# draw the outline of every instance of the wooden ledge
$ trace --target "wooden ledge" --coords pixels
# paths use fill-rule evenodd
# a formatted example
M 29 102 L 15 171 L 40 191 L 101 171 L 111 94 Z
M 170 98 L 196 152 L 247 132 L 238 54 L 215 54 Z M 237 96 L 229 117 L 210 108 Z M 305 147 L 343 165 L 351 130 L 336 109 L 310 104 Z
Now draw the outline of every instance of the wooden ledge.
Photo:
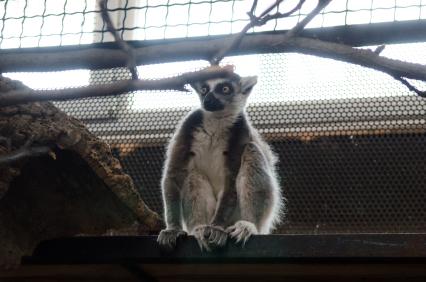
M 156 241 L 156 236 L 84 237 L 67 238 L 44 241 L 37 247 L 32 256 L 24 259 L 24 263 L 28 264 L 53 263 L 80 264 L 119 263 L 125 261 L 129 261 L 145 263 L 178 263 L 185 262 L 208 263 L 229 263 L 233 262 L 258 263 L 304 261 L 340 261 L 347 260 L 368 261 L 377 260 L 426 259 L 426 234 L 369 234 L 347 235 L 261 235 L 255 236 L 248 241 L 244 248 L 229 241 L 225 248 L 212 252 L 201 252 L 195 238 L 189 236 L 179 241 L 176 249 L 170 253 L 160 249 Z
M 426 234 L 364 234 L 360 235 L 284 235 L 254 236 L 244 248 L 230 243 L 223 249 L 212 253 L 201 253 L 194 237 L 183 238 L 173 252 L 168 253 L 161 250 L 156 243 L 156 236 L 124 237 L 79 237 L 58 239 L 42 242 L 30 257 L 26 257 L 19 269 L 11 271 L 0 271 L 0 281 L 26 281 L 36 279 L 40 281 L 198 281 L 288 281 L 403 281 L 426 281 Z

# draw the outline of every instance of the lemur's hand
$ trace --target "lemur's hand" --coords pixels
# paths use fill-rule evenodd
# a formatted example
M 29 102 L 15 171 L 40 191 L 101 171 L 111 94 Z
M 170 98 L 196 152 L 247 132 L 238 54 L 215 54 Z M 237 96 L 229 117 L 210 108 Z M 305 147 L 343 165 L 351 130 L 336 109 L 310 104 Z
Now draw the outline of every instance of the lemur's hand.
M 233 225 L 227 228 L 226 231 L 229 235 L 231 238 L 235 239 L 237 243 L 242 243 L 243 247 L 247 241 L 251 236 L 252 235 L 258 234 L 258 230 L 254 224 L 248 221 L 243 220 L 239 220 L 241 221 L 238 221 Z
M 212 251 L 214 249 L 222 247 L 226 244 L 228 235 L 223 228 L 219 226 L 207 225 L 202 225 L 195 227 L 193 233 L 202 251 L 204 250 L 208 251 Z
M 157 241 L 162 248 L 170 251 L 174 249 L 176 245 L 178 238 L 187 236 L 186 232 L 182 230 L 170 229 L 165 229 L 160 232 L 160 233 L 157 238 Z

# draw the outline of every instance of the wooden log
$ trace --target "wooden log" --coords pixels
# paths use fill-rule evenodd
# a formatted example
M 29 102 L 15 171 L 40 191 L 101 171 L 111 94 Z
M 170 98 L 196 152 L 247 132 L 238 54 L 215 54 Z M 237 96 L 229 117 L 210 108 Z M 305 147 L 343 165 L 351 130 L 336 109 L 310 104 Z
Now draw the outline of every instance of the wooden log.
M 22 255 L 28 255 L 39 241 L 51 238 L 81 234 L 104 234 L 112 229 L 117 230 L 125 228 L 127 233 L 146 233 L 158 231 L 162 225 L 160 217 L 148 208 L 136 190 L 132 180 L 123 170 L 118 160 L 114 158 L 108 145 L 88 131 L 81 122 L 67 115 L 48 102 L 30 103 L 0 109 L 0 264 L 16 264 Z M 0 76 L 0 96 L 7 91 L 27 88 L 21 83 Z M 35 148 L 48 148 L 42 152 L 34 153 Z

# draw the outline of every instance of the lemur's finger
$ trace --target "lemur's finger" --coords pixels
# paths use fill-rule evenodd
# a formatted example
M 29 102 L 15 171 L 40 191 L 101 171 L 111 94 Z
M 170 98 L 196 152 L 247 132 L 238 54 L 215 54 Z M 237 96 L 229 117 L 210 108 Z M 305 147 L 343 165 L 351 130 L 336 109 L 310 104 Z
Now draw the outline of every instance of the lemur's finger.
M 212 233 L 212 231 L 210 227 L 207 226 L 203 228 L 203 234 L 202 234 L 204 238 L 208 239 L 211 235 Z
M 197 238 L 198 243 L 201 250 L 201 251 L 205 250 L 209 252 L 211 251 L 211 249 L 207 242 L 202 238 Z
M 227 238 L 227 234 L 225 233 L 226 234 L 222 234 L 217 242 L 217 245 L 220 246 L 224 246 L 226 244 Z
M 214 231 L 210 233 L 210 235 L 208 239 L 209 242 L 215 242 L 217 240 L 218 236 L 219 236 L 217 231 Z
M 216 229 L 212 228 L 211 231 L 209 239 L 211 241 L 217 241 L 220 236 L 222 235 L 223 231 L 219 229 Z
M 244 238 L 242 244 L 243 248 L 244 247 L 248 240 L 251 236 L 251 234 L 250 234 Z
M 177 235 L 177 237 L 186 237 L 187 235 L 187 233 L 186 232 L 182 230 L 183 231 L 179 231 Z
M 177 237 L 177 233 L 176 235 L 174 234 L 170 236 L 169 241 L 169 242 L 173 247 L 176 246 Z
M 172 246 L 170 235 L 169 235 L 167 236 L 166 236 L 165 240 L 165 244 L 168 248 L 172 248 L 173 244 Z
M 236 236 L 236 243 L 240 243 L 240 242 L 242 239 L 243 235 L 243 231 L 239 231 L 241 232 Z
M 225 232 L 230 233 L 231 233 L 236 229 L 235 225 L 231 225 L 233 226 L 229 226 L 225 231 Z
M 240 233 L 238 234 L 236 242 L 239 243 L 243 241 L 243 240 L 247 240 L 246 238 L 250 237 L 250 234 L 247 229 L 242 229 Z
M 228 235 L 225 232 L 220 230 L 216 230 L 214 233 L 214 236 L 210 238 L 212 239 L 209 241 L 219 246 L 222 246 L 224 241 L 225 243 Z
M 234 231 L 229 234 L 232 238 L 236 238 L 241 232 L 241 230 L 236 228 L 235 227 Z
M 201 249 L 202 252 L 203 250 L 203 245 L 200 239 L 196 238 L 198 244 L 200 249 Z
M 208 235 L 210 231 L 208 230 L 207 226 L 198 226 L 200 227 L 196 227 L 194 231 L 194 235 L 201 250 L 202 251 L 204 250 L 209 251 L 211 250 L 206 240 L 208 240 L 208 237 L 206 237 L 207 233 Z

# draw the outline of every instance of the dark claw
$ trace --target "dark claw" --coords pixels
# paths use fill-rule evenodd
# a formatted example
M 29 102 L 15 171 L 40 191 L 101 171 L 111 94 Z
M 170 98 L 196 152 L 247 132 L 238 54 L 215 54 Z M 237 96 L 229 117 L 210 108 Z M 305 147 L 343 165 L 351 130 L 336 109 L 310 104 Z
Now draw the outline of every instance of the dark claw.
M 223 247 L 226 243 L 228 235 L 222 227 L 205 225 L 197 227 L 194 231 L 194 235 L 202 251 L 205 250 L 210 251 L 219 247 Z
M 209 237 L 212 235 L 211 230 L 207 225 L 203 230 L 203 235 L 205 239 L 211 238 Z
M 249 238 L 253 235 L 258 233 L 257 229 L 253 223 L 247 221 L 241 220 L 237 222 L 236 221 L 235 225 L 228 227 L 226 231 L 229 233 L 229 236 L 244 247 Z
M 169 230 L 166 229 L 161 231 L 157 238 L 157 241 L 162 248 L 168 251 L 170 251 L 174 249 L 176 245 L 178 238 L 186 236 L 187 234 L 185 231 L 181 230 L 173 230 L 175 229 Z

